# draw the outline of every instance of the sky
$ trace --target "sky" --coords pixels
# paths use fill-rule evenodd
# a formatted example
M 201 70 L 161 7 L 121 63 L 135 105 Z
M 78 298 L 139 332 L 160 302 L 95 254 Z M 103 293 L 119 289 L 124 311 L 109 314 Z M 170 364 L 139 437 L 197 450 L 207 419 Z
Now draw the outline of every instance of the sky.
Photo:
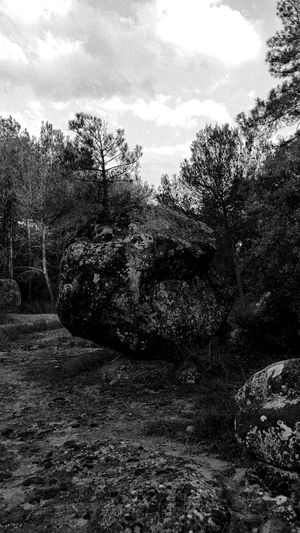
M 280 27 L 276 12 L 276 0 L 0 0 L 0 115 L 6 117 L 11 115 L 32 134 L 38 135 L 42 121 L 48 121 L 68 134 L 68 122 L 78 112 L 83 111 L 104 118 L 112 131 L 120 127 L 124 128 L 129 145 L 142 144 L 141 175 L 146 181 L 158 185 L 162 174 L 178 172 L 181 160 L 189 156 L 189 148 L 197 132 L 208 123 L 233 123 L 237 113 L 250 110 L 257 97 L 264 98 L 277 83 L 268 73 L 266 40 Z

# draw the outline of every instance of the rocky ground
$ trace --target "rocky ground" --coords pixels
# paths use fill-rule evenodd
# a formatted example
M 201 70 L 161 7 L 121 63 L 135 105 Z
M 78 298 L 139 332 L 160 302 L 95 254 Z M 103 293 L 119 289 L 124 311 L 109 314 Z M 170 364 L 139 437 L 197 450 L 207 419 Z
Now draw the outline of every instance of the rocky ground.
M 203 531 L 221 531 L 225 527 L 228 517 L 218 476 L 229 469 L 231 464 L 208 455 L 204 445 L 190 445 L 188 427 L 195 413 L 193 399 L 184 386 L 174 386 L 173 367 L 165 363 L 121 362 L 117 354 L 105 351 L 86 342 L 73 339 L 64 329 L 26 335 L 4 347 L 0 355 L 1 373 L 1 442 L 0 469 L 1 497 L 0 532 L 81 532 Z M 168 439 L 163 436 L 147 435 L 145 428 L 155 420 L 176 431 L 182 438 Z
M 257 532 L 290 531 L 271 521 L 270 505 L 277 505 L 277 500 L 259 498 L 259 513 L 248 512 L 259 491 L 259 486 L 245 486 L 244 469 L 232 466 L 232 454 L 224 441 L 222 458 L 218 457 L 211 438 L 205 438 L 205 420 L 201 421 L 201 394 L 199 403 L 199 389 L 178 383 L 174 377 L 174 365 L 164 362 L 141 362 L 124 360 L 116 353 L 102 349 L 88 342 L 72 338 L 65 329 L 24 335 L 4 345 L 0 354 L 1 375 L 0 380 L 1 406 L 0 435 L 0 531 L 32 533 L 46 532 L 121 533 Z M 194 438 L 196 418 L 203 427 L 203 439 Z M 223 400 L 221 387 L 216 393 L 221 405 Z

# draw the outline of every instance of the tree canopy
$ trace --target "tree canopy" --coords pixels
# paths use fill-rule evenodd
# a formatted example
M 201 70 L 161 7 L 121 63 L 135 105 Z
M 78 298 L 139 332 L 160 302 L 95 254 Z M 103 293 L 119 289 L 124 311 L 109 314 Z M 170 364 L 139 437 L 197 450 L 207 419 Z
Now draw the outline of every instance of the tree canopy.
M 69 128 L 76 133 L 74 144 L 69 146 L 69 153 L 73 161 L 75 168 L 88 176 L 88 180 L 94 181 L 97 185 L 98 200 L 102 202 L 104 216 L 108 218 L 110 209 L 109 194 L 110 184 L 119 181 L 129 180 L 137 177 L 138 163 L 142 153 L 141 147 L 137 145 L 131 152 L 125 138 L 125 133 L 123 129 L 117 129 L 115 133 L 109 133 L 107 123 L 99 117 L 89 114 L 80 112 L 76 114 L 75 118 L 69 122 Z
M 277 6 L 277 14 L 281 20 L 282 24 L 282 28 L 272 37 L 266 42 L 269 48 L 266 59 L 269 64 L 270 73 L 276 78 L 280 79 L 281 83 L 271 90 L 268 96 L 265 100 L 257 99 L 255 107 L 247 117 L 245 113 L 238 114 L 238 122 L 250 131 L 253 130 L 262 129 L 266 132 L 271 133 L 280 127 L 294 125 L 298 126 L 300 119 L 300 4 L 300 0 L 279 0 Z

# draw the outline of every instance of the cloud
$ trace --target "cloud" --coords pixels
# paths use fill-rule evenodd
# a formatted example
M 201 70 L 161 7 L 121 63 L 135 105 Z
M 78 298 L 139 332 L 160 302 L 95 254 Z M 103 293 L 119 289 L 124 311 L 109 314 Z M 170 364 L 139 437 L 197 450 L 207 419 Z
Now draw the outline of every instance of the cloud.
M 196 126 L 199 118 L 204 117 L 217 122 L 222 123 L 231 122 L 231 118 L 224 104 L 209 100 L 201 101 L 197 99 L 191 99 L 187 101 L 177 101 L 174 106 L 171 103 L 172 99 L 170 96 L 160 95 L 150 101 L 140 98 L 131 103 L 126 103 L 119 97 L 114 97 L 107 100 L 103 100 L 99 105 L 99 110 L 108 113 L 122 113 L 129 112 L 142 120 L 154 122 L 159 126 L 183 127 L 188 128 Z
M 21 46 L 16 42 L 11 41 L 8 37 L 0 34 L 0 61 L 19 62 L 24 63 L 28 62 L 26 56 Z
M 146 154 L 152 154 L 165 156 L 172 155 L 177 153 L 181 153 L 187 156 L 188 153 L 190 148 L 190 143 L 183 143 L 179 144 L 171 145 L 155 146 L 155 145 L 143 147 L 143 153 Z
M 65 98 L 96 96 L 102 97 L 114 94 L 128 95 L 130 91 L 142 94 L 154 93 L 152 82 L 160 52 L 160 43 L 153 41 L 153 30 L 130 17 L 131 9 L 128 9 L 128 16 L 119 16 L 118 12 L 98 2 L 83 0 L 2 0 L 0 12 L 0 76 L 16 86 L 31 86 L 37 95 L 61 100 Z
M 48 0 L 3 0 L 4 5 L 3 9 L 5 13 L 15 21 L 21 21 L 25 23 L 30 23 L 42 17 L 47 18 L 51 17 L 53 15 L 65 15 L 71 8 L 72 4 L 72 0 L 51 0 L 51 2 Z
M 19 94 L 21 104 L 17 106 L 12 103 L 11 108 L 8 101 L 5 106 L 0 108 L 0 116 L 8 117 L 10 115 L 14 117 L 19 123 L 22 128 L 26 128 L 32 135 L 38 136 L 40 132 L 41 122 L 50 119 L 47 115 L 47 109 L 44 104 L 33 100 L 26 102 L 25 108 L 22 98 L 24 99 L 24 95 Z
M 232 9 L 228 6 L 220 5 L 220 0 L 156 0 L 155 6 L 156 12 L 156 30 L 160 38 L 175 45 L 179 49 L 189 54 L 201 54 L 218 60 L 228 65 L 239 65 L 245 61 L 253 59 L 257 56 L 261 46 L 261 40 L 251 23 L 244 18 L 238 11 Z
M 233 63 L 255 55 L 259 40 L 252 26 L 237 12 L 228 7 L 216 4 L 216 0 L 166 0 L 129 0 L 125 9 L 123 0 L 35 0 L 1 0 L 2 14 L 0 21 L 0 75 L 15 86 L 30 86 L 36 95 L 60 101 L 70 98 L 91 97 L 106 98 L 112 95 L 150 97 L 162 93 L 178 95 L 189 86 L 191 97 L 195 87 L 200 88 L 205 83 L 200 77 L 204 70 L 207 82 L 217 79 L 216 72 L 199 58 L 199 52 L 203 57 L 216 58 Z M 140 104 L 140 113 L 147 111 Z
M 40 59 L 44 61 L 52 61 L 60 57 L 72 54 L 78 50 L 80 46 L 80 42 L 73 42 L 55 38 L 50 32 L 47 32 L 44 39 L 35 39 L 35 53 L 38 57 Z

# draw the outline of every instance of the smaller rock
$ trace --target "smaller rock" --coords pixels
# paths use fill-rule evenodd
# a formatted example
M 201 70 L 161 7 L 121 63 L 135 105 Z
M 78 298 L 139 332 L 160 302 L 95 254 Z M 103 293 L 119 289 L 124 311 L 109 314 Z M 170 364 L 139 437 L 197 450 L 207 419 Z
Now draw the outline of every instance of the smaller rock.
M 199 382 L 201 375 L 198 368 L 194 365 L 191 365 L 187 367 L 180 370 L 177 378 L 179 383 L 183 385 L 195 385 Z
M 194 433 L 195 429 L 195 427 L 191 425 L 189 425 L 188 427 L 187 425 L 186 431 L 188 435 L 192 435 L 190 434 Z
M 255 407 L 260 405 L 267 400 L 275 399 L 281 396 L 292 399 L 300 396 L 300 359 L 291 359 L 277 362 L 276 362 L 253 375 L 238 392 L 236 396 L 236 400 L 240 409 L 243 410 Z
M 58 481 L 55 477 L 51 477 L 48 481 L 48 484 L 51 485 L 55 485 L 59 482 Z
M 236 398 L 240 411 L 236 419 L 236 431 L 239 441 L 258 458 L 273 466 L 299 472 L 300 468 L 300 358 L 278 362 L 253 375 L 239 391 Z
M 18 311 L 20 307 L 21 303 L 21 295 L 19 287 L 16 281 L 12 279 L 0 279 L 0 312 L 8 313 Z
M 66 491 L 70 488 L 69 487 L 68 483 L 64 482 L 61 482 L 59 486 L 59 490 L 62 491 Z
M 4 524 L 23 524 L 26 520 L 28 516 L 29 512 L 29 511 L 24 509 L 24 508 L 17 506 L 5 512 L 0 516 L 1 523 Z
M 45 461 L 41 463 L 43 464 L 43 465 L 46 470 L 47 470 L 54 466 L 54 463 L 52 461 L 48 460 Z
M 14 429 L 9 427 L 2 430 L 1 435 L 6 438 L 10 438 L 12 435 L 14 431 Z
M 263 484 L 264 487 L 271 491 L 272 495 L 282 495 L 290 497 L 298 491 L 300 487 L 300 475 L 295 472 L 288 471 L 262 462 L 258 462 L 246 472 L 247 479 L 251 484 L 259 483 Z
M 67 440 L 69 441 L 65 441 L 63 445 L 65 448 L 74 449 L 74 450 L 79 449 L 83 446 L 77 441 L 75 440 Z
M 71 428 L 72 428 L 76 429 L 81 427 L 81 424 L 79 422 L 75 422 L 71 424 Z
M 5 471 L 0 471 L 0 482 L 2 482 L 8 479 L 12 478 L 12 476 L 11 472 Z
M 45 484 L 45 480 L 42 477 L 36 476 L 32 477 L 31 477 L 24 480 L 22 484 L 23 484 L 23 486 L 39 485 L 43 485 Z
M 48 487 L 40 490 L 39 493 L 39 494 L 43 500 L 44 498 L 45 500 L 54 498 L 58 493 L 59 491 L 59 487 L 57 487 L 51 486 L 53 487 Z

